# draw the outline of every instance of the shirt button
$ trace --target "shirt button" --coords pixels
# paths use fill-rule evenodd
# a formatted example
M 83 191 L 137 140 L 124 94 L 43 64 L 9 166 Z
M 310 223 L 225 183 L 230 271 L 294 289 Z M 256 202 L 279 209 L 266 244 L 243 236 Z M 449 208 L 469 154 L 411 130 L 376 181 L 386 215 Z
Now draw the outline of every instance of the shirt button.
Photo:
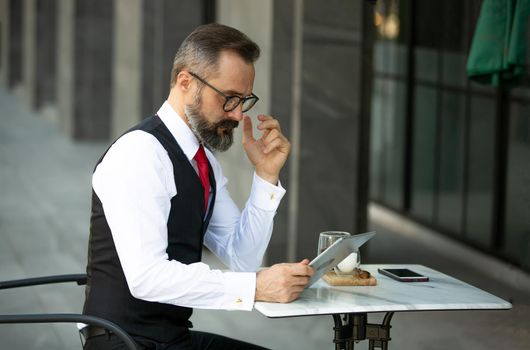
M 237 298 L 235 301 L 236 304 L 240 304 L 244 302 L 243 301 L 241 298 Z

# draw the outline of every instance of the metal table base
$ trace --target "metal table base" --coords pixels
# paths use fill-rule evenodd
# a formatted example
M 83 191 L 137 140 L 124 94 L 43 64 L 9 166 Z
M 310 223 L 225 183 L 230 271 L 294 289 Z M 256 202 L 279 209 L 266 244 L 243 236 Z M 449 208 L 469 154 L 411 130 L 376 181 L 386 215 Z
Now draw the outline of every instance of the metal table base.
M 353 350 L 356 342 L 369 339 L 369 350 L 379 349 L 388 350 L 388 342 L 391 340 L 390 335 L 390 322 L 395 312 L 386 312 L 382 324 L 373 324 L 367 322 L 367 313 L 358 313 L 336 314 L 332 315 L 335 323 L 334 329 L 334 338 L 335 350 Z

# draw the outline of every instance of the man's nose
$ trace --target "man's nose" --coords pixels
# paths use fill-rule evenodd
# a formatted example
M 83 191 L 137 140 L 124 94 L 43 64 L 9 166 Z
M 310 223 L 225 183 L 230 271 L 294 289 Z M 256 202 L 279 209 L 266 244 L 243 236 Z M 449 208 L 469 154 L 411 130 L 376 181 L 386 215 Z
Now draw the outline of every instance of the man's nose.
M 235 109 L 229 112 L 227 112 L 227 116 L 231 119 L 236 121 L 239 122 L 242 120 L 243 116 L 242 108 L 242 104 L 239 104 Z

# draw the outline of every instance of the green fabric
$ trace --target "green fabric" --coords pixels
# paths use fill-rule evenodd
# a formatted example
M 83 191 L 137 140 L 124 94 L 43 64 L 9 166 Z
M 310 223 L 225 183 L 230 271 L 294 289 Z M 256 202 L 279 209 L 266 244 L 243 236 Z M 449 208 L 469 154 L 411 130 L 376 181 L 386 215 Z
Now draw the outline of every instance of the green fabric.
M 466 67 L 469 78 L 480 83 L 496 86 L 515 86 L 526 73 L 526 67 L 527 25 L 530 12 L 530 0 L 484 0 L 474 35 Z

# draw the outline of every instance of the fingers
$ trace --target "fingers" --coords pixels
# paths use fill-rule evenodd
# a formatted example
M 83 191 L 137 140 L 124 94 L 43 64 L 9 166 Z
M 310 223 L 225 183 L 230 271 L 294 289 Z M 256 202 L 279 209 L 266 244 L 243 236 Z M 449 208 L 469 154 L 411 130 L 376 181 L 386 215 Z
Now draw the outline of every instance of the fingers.
M 309 282 L 310 277 L 313 273 L 313 269 L 307 265 L 308 261 L 305 259 L 298 263 L 287 263 L 274 265 L 267 269 L 259 271 L 256 276 L 256 292 L 255 297 L 257 301 L 269 301 L 286 303 L 295 300 L 303 291 Z
M 267 129 L 262 136 L 261 140 L 264 146 L 264 153 L 269 153 L 276 149 L 282 149 L 288 147 L 289 143 L 288 141 L 279 129 Z
M 265 142 L 265 147 L 263 150 L 263 151 L 265 154 L 269 153 L 275 149 L 279 148 L 283 145 L 284 141 L 283 140 L 279 138 L 276 138 L 269 142 Z
M 291 281 L 293 288 L 297 286 L 298 287 L 302 287 L 302 290 L 309 282 L 309 277 L 305 276 L 295 276 L 297 277 L 293 277 L 292 281 Z
M 243 117 L 243 133 L 242 131 L 243 137 L 243 143 L 254 140 L 253 134 L 252 123 L 251 118 L 247 115 Z
M 314 273 L 314 269 L 307 264 L 301 263 L 294 263 L 290 264 L 287 264 L 290 270 L 290 273 L 295 276 L 312 276 Z M 308 259 L 304 259 L 303 261 L 307 260 Z
M 280 123 L 275 119 L 271 116 L 262 115 L 258 115 L 258 119 L 261 123 L 256 127 L 260 130 L 270 130 L 275 129 L 281 132 Z

